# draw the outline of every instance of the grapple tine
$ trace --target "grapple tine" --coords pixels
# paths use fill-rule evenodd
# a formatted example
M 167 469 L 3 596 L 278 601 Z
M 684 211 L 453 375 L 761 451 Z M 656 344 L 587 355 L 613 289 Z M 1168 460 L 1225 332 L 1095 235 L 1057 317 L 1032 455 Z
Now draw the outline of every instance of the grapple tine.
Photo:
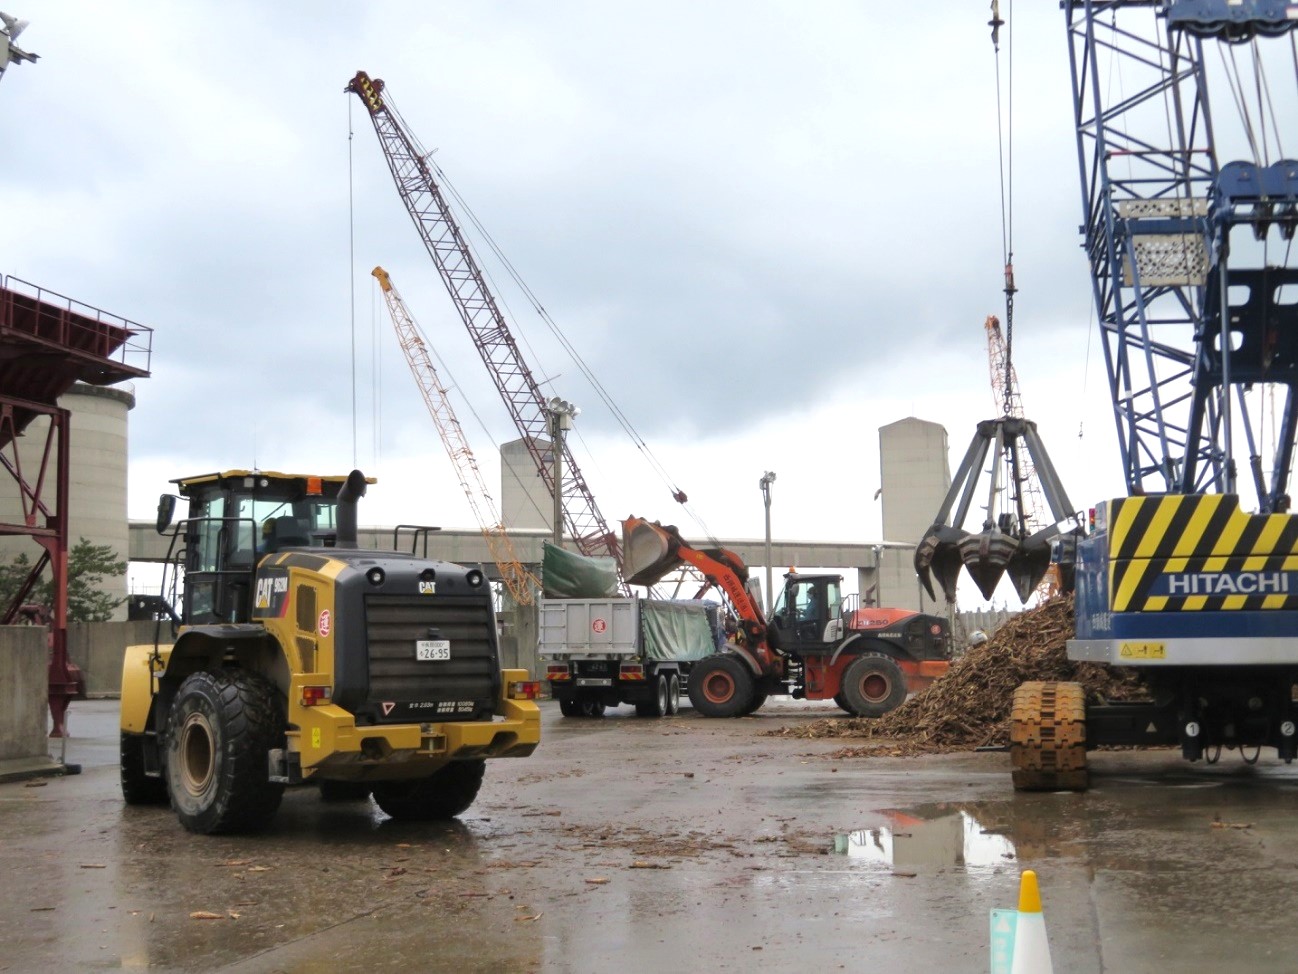
M 935 553 L 933 561 L 933 569 L 943 590 L 947 602 L 956 602 L 957 587 L 962 561 L 957 543 L 944 543 Z
M 922 584 L 930 596 L 936 600 L 937 596 L 932 585 L 931 576 L 935 574 L 948 602 L 955 601 L 956 589 L 961 562 L 958 547 L 967 532 L 939 522 L 932 525 L 916 548 L 914 564 Z
M 960 554 L 964 565 L 985 599 L 992 600 L 994 592 L 1009 563 L 1019 546 L 1017 539 L 993 527 L 974 535 L 967 536 L 960 544 Z
M 1044 543 L 1021 546 L 1010 559 L 1005 568 L 1022 602 L 1026 602 L 1031 596 L 1049 568 L 1051 553 L 1050 544 Z

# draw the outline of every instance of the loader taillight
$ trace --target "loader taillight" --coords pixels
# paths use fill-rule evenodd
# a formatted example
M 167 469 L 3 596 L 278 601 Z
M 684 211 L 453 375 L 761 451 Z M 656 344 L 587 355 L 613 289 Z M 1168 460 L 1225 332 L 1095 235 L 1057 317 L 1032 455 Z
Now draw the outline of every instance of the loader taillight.
M 546 678 L 551 681 L 564 681 L 571 680 L 571 672 L 568 664 L 549 664 L 547 668 Z
M 534 700 L 539 698 L 541 694 L 541 683 L 537 681 L 516 681 L 508 684 L 507 695 L 509 699 L 515 699 Z
M 302 688 L 301 706 L 313 706 L 328 703 L 331 698 L 331 687 L 327 686 L 306 686 Z
M 620 679 L 633 681 L 645 679 L 644 669 L 642 665 L 638 663 L 621 663 L 619 671 Z

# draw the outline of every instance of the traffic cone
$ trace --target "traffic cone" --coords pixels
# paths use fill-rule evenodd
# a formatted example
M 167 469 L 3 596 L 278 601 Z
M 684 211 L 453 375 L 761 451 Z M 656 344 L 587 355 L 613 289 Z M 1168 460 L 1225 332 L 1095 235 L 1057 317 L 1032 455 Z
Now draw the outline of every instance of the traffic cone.
M 1022 873 L 1017 921 L 1015 930 L 1011 974 L 1053 974 L 1053 970 L 1036 873 L 1030 869 Z

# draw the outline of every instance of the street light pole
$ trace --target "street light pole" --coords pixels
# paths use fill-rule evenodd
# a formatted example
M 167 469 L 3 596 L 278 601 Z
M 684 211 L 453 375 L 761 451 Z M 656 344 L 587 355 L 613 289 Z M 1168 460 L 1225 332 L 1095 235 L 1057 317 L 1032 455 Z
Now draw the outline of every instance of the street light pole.
M 771 484 L 776 480 L 775 472 L 766 471 L 758 482 L 763 496 L 765 511 L 765 551 L 766 579 L 766 613 L 769 618 L 773 610 L 771 535 L 770 507 L 771 501 Z
M 558 397 L 553 397 L 545 403 L 549 414 L 553 467 L 553 544 L 557 547 L 562 547 L 563 518 L 563 494 L 562 487 L 564 440 L 564 433 L 572 427 L 572 422 L 581 410 L 571 403 Z

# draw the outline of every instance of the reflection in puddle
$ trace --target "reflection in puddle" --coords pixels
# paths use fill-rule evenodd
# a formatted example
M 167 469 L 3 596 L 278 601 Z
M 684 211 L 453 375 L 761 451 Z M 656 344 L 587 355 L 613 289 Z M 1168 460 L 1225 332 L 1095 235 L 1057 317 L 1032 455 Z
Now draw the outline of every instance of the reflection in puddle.
M 892 820 L 890 825 L 835 836 L 835 852 L 849 857 L 904 867 L 953 867 L 976 868 L 1000 865 L 1016 857 L 1014 845 L 1006 836 L 987 832 L 974 817 L 963 811 L 926 820 L 894 811 L 885 813 Z

